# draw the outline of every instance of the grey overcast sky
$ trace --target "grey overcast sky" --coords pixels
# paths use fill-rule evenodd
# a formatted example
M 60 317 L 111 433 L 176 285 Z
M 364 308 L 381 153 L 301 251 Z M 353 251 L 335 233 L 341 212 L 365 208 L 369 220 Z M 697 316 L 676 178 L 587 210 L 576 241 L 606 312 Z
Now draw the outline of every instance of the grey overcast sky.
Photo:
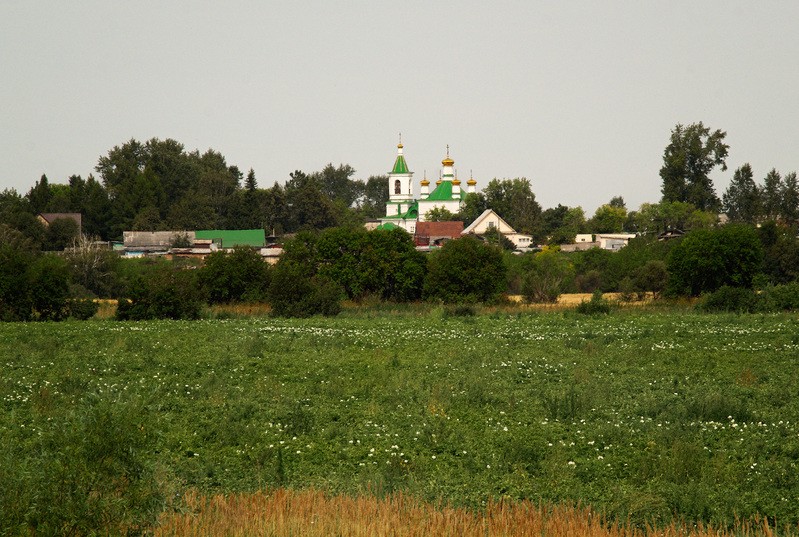
M 622 195 L 631 209 L 660 199 L 659 170 L 672 127 L 700 121 L 727 132 L 729 170 L 712 175 L 720 196 L 737 167 L 749 161 L 759 181 L 773 167 L 784 173 L 799 170 L 799 1 L 506 1 L 438 2 L 422 1 L 180 2 L 50 1 L 4 0 L 0 5 L 0 187 L 26 192 L 44 172 L 51 182 L 65 182 L 71 174 L 89 175 L 102 154 L 130 139 L 174 138 L 189 150 L 214 148 L 244 171 L 253 167 L 261 188 L 285 181 L 293 170 L 316 171 L 329 162 L 351 164 L 362 179 L 391 169 L 399 131 L 415 181 L 437 177 L 448 144 L 461 180 L 472 171 L 480 189 L 492 178 L 527 177 L 543 207 L 581 205 L 589 213 L 615 195 Z

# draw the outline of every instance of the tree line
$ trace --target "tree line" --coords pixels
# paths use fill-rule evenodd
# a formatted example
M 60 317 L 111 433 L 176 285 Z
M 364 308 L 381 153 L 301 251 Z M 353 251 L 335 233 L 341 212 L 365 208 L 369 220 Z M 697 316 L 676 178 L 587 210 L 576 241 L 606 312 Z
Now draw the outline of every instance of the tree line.
M 0 193 L 0 220 L 47 250 L 62 250 L 75 238 L 76 228 L 66 220 L 46 228 L 35 218 L 38 213 L 80 212 L 83 216 L 83 233 L 104 240 L 120 239 L 124 230 L 143 231 L 194 229 L 263 229 L 276 235 L 335 227 L 357 227 L 367 220 L 383 217 L 388 196 L 387 175 L 377 175 L 361 181 L 352 166 L 329 164 L 317 172 L 293 171 L 283 185 L 277 181 L 269 188 L 260 188 L 253 169 L 245 174 L 217 151 L 187 151 L 179 141 L 152 139 L 143 143 L 134 139 L 113 148 L 98 159 L 95 176 L 72 175 L 65 184 L 51 183 L 44 174 L 24 196 L 9 188 Z M 468 225 L 487 208 L 493 209 L 519 232 L 532 235 L 536 243 L 553 245 L 573 242 L 576 234 L 622 232 L 656 234 L 671 230 L 686 230 L 713 227 L 722 209 L 732 221 L 756 224 L 771 220 L 790 226 L 799 223 L 799 188 L 795 172 L 783 174 L 772 169 L 758 186 L 750 165 L 746 164 L 734 172 L 730 185 L 721 197 L 717 196 L 709 175 L 717 166 L 726 171 L 727 148 L 725 131 L 712 131 L 701 123 L 675 127 L 665 151 L 660 172 L 663 198 L 658 203 L 645 203 L 637 210 L 628 210 L 622 196 L 614 196 L 589 218 L 581 208 L 564 205 L 542 209 L 527 178 L 491 179 L 480 192 L 467 195 L 460 213 L 437 209 L 426 215 L 429 220 L 461 220 Z
M 448 242 L 441 248 L 426 255 L 416 250 L 411 236 L 400 229 L 367 231 L 363 228 L 336 227 L 318 231 L 302 231 L 285 243 L 285 253 L 274 267 L 265 264 L 257 251 L 247 248 L 215 252 L 201 264 L 195 260 L 152 258 L 126 260 L 88 240 L 59 255 L 41 252 L 20 232 L 0 223 L 0 321 L 81 319 L 94 315 L 97 305 L 93 298 L 116 298 L 118 319 L 199 318 L 209 304 L 267 302 L 275 315 L 293 317 L 339 313 L 344 299 L 357 303 L 402 303 L 423 301 L 441 304 L 501 303 L 507 295 L 520 295 L 529 303 L 555 302 L 561 293 L 619 292 L 623 300 L 668 296 L 697 296 L 729 288 L 766 290 L 788 285 L 799 288 L 799 244 L 793 232 L 772 222 L 758 228 L 743 223 L 691 231 L 678 240 L 661 241 L 651 236 L 639 236 L 617 252 L 599 249 L 567 253 L 554 246 L 519 256 L 471 235 Z M 790 302 L 790 309 L 799 308 L 799 300 Z
M 528 301 L 553 301 L 561 292 L 617 291 L 628 297 L 650 293 L 694 296 L 724 287 L 749 288 L 791 284 L 799 275 L 799 245 L 797 235 L 799 204 L 795 173 L 769 172 L 761 186 L 755 183 L 750 165 L 739 167 L 722 199 L 716 195 L 709 174 L 717 165 L 724 170 L 727 151 L 724 131 L 711 131 L 700 123 L 674 129 L 660 170 L 663 198 L 657 203 L 645 203 L 636 211 L 628 211 L 621 196 L 615 196 L 588 219 L 581 208 L 559 205 L 542 211 L 528 179 L 494 179 L 478 194 L 470 194 L 457 215 L 439 209 L 427 215 L 430 219 L 460 219 L 469 223 L 486 208 L 493 208 L 520 232 L 531 234 L 544 250 L 518 257 L 500 247 L 513 248 L 498 235 L 478 244 L 474 238 L 459 239 L 427 257 L 415 251 L 411 237 L 400 230 L 393 234 L 367 233 L 362 222 L 383 214 L 387 192 L 385 175 L 357 181 L 350 165 L 327 166 L 320 172 L 293 172 L 286 184 L 259 189 L 252 169 L 245 176 L 216 151 L 188 152 L 174 140 L 129 141 L 100 158 L 96 168 L 101 180 L 72 176 L 67 184 L 50 184 L 44 175 L 23 197 L 11 189 L 0 193 L 0 316 L 5 320 L 51 320 L 92 315 L 90 297 L 119 298 L 121 318 L 196 317 L 205 303 L 265 300 L 280 314 L 335 313 L 342 299 L 361 300 L 466 302 L 495 300 L 503 293 L 524 295 Z M 235 228 L 261 228 L 297 235 L 285 243 L 285 255 L 274 269 L 266 268 L 241 254 L 213 254 L 199 271 L 185 271 L 178 265 L 155 261 L 123 262 L 113 253 L 96 247 L 88 237 L 116 238 L 124 230 Z M 641 235 L 616 254 L 598 249 L 566 254 L 555 245 L 572 241 L 577 233 L 629 231 Z M 78 237 L 72 220 L 57 220 L 47 228 L 34 217 L 37 212 L 82 212 L 85 235 Z M 262 268 L 264 277 L 252 272 L 244 281 L 219 267 L 237 265 Z M 684 238 L 666 242 L 654 239 L 663 231 L 688 231 Z M 734 225 L 718 227 L 718 210 L 723 208 Z M 42 250 L 61 250 L 71 245 L 60 257 L 42 255 Z M 488 268 L 473 260 L 485 259 Z

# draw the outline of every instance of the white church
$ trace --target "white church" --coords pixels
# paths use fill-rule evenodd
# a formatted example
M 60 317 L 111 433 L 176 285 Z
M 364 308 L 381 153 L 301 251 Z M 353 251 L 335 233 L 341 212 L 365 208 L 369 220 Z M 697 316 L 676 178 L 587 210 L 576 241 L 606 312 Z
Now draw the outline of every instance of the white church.
M 468 179 L 466 192 L 461 187 L 461 183 L 454 171 L 454 161 L 449 155 L 449 149 L 447 145 L 447 155 L 442 161 L 441 173 L 432 192 L 430 190 L 430 181 L 425 177 L 420 183 L 421 188 L 419 199 L 414 199 L 412 178 L 413 174 L 410 170 L 403 154 L 403 145 L 400 141 L 397 147 L 397 156 L 392 170 L 388 175 L 389 200 L 386 207 L 386 216 L 380 219 L 381 223 L 379 228 L 386 229 L 401 227 L 411 234 L 415 233 L 416 223 L 426 221 L 425 216 L 433 208 L 443 208 L 453 213 L 459 212 L 467 194 L 476 192 L 476 181 L 472 178 Z

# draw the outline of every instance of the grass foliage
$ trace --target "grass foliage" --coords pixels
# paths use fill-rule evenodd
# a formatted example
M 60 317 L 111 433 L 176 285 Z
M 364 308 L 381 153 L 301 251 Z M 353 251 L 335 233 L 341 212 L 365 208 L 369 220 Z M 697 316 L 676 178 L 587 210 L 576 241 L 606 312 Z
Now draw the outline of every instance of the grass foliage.
M 331 318 L 289 319 L 266 318 L 128 322 L 7 323 L 0 327 L 3 374 L 0 384 L 0 446 L 0 485 L 4 533 L 55 527 L 78 519 L 83 529 L 95 524 L 89 513 L 101 512 L 114 533 L 146 523 L 179 489 L 211 494 L 252 491 L 271 487 L 314 488 L 328 492 L 385 497 L 396 492 L 479 510 L 491 499 L 539 502 L 579 502 L 614 519 L 639 524 L 680 519 L 732 526 L 738 517 L 753 518 L 759 514 L 786 524 L 799 524 L 799 381 L 792 368 L 799 349 L 799 322 L 795 315 L 713 315 L 616 311 L 612 316 L 551 313 L 473 315 L 458 311 L 388 309 Z
M 191 492 L 185 498 L 186 510 L 163 517 L 155 535 L 159 537 L 216 537 L 222 535 L 267 535 L 275 537 L 325 537 L 342 535 L 364 537 L 390 536 L 396 537 L 615 537 L 772 537 L 778 534 L 768 520 L 739 521 L 729 531 L 701 524 L 695 526 L 678 521 L 661 528 L 641 528 L 630 522 L 614 523 L 589 508 L 569 505 L 542 505 L 527 501 L 516 502 L 504 500 L 490 501 L 478 511 L 437 503 L 430 503 L 399 493 L 380 498 L 369 496 L 331 496 L 317 490 L 278 490 L 243 494 L 204 496 Z
M 784 311 L 799 311 L 799 281 L 783 285 L 769 286 L 759 292 L 747 288 L 723 286 L 714 292 L 703 296 L 697 306 L 700 310 L 710 312 L 755 313 L 755 312 L 770 313 Z

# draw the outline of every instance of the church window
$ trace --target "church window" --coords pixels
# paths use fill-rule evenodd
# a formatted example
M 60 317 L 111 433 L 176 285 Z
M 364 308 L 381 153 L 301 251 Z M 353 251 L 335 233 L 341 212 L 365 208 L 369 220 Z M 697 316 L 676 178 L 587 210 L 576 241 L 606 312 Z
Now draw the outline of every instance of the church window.
M 397 194 L 401 194 L 401 184 L 400 180 L 396 179 L 394 185 L 394 193 Z

